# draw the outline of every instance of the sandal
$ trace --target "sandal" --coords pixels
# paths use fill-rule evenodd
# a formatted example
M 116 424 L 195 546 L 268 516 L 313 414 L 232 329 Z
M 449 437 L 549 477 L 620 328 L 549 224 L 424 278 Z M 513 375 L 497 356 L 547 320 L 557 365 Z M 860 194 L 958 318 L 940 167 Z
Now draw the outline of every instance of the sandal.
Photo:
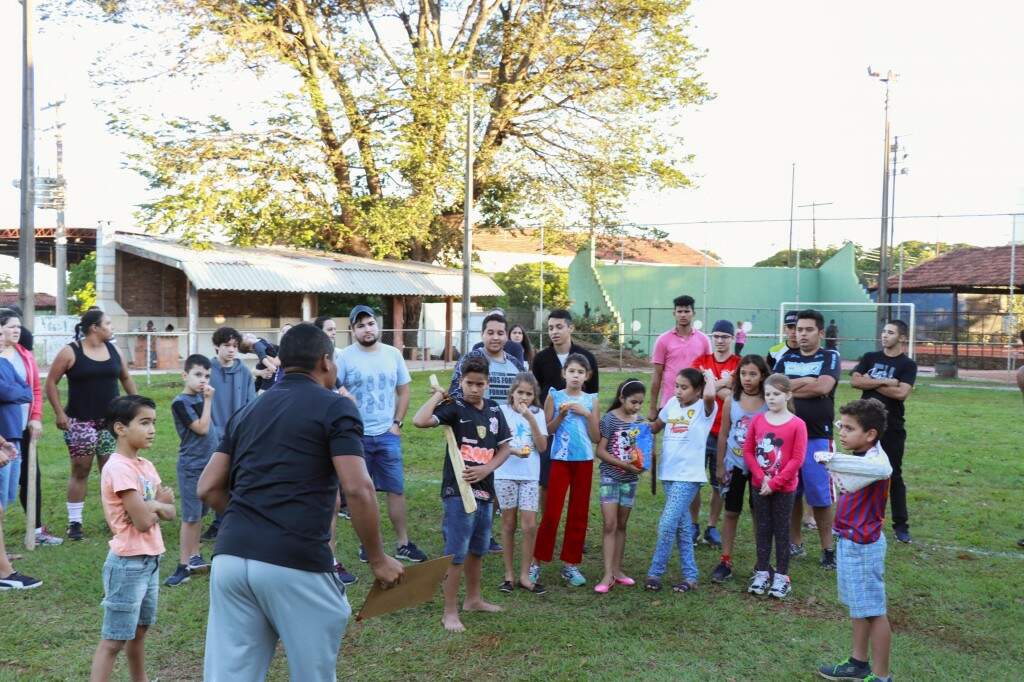
M 659 578 L 652 577 L 648 577 L 645 582 L 644 587 L 645 591 L 658 592 L 662 589 L 662 584 Z
M 696 590 L 696 582 L 684 581 L 672 586 L 673 592 L 680 593 L 685 593 Z
M 533 587 L 529 588 L 520 581 L 518 585 L 519 588 L 536 595 L 542 595 L 547 593 L 546 588 L 540 583 L 534 583 Z
M 499 588 L 500 591 L 506 594 L 514 592 L 514 584 L 510 581 L 507 580 L 502 582 Z

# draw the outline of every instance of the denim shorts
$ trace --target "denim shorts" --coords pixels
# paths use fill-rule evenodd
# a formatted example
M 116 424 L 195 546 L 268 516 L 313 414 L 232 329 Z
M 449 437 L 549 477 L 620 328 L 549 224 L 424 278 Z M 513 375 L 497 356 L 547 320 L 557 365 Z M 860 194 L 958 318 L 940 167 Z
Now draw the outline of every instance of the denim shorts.
M 196 463 L 187 461 L 179 457 L 177 465 L 177 475 L 181 510 L 180 515 L 180 521 L 184 523 L 192 523 L 199 522 L 208 512 L 209 508 L 201 502 L 197 493 L 197 486 L 204 467 Z
M 467 552 L 481 557 L 488 553 L 492 531 L 492 503 L 476 500 L 477 506 L 476 512 L 471 514 L 465 512 L 461 497 L 443 497 L 443 535 L 445 542 L 444 554 L 452 556 L 452 564 L 457 565 L 464 563 Z
M 830 507 L 833 502 L 832 489 L 830 476 L 824 464 L 815 461 L 813 455 L 818 451 L 832 451 L 831 442 L 827 439 L 808 439 L 805 458 L 801 468 L 796 494 L 798 498 L 802 495 L 809 506 L 817 508 Z
M 861 544 L 842 537 L 838 538 L 836 543 L 837 577 L 838 594 L 840 601 L 848 607 L 850 618 L 859 619 L 886 615 L 886 597 L 884 575 L 887 544 L 885 536 L 881 535 L 874 543 Z
M 137 626 L 149 626 L 156 622 L 159 582 L 159 557 L 146 555 L 122 557 L 110 551 L 107 556 L 102 571 L 104 590 L 104 598 L 101 604 L 104 610 L 101 632 L 102 639 L 123 641 L 135 639 Z
M 638 481 L 625 482 L 619 481 L 607 476 L 601 476 L 599 486 L 600 504 L 617 504 L 622 507 L 633 508 L 635 503 L 636 492 L 638 487 Z
M 377 436 L 363 436 L 362 440 L 365 464 L 377 491 L 402 495 L 404 491 L 404 481 L 403 464 L 400 437 L 387 431 Z
M 19 452 L 19 456 L 6 464 L 0 467 L 0 509 L 6 509 L 17 499 L 21 468 L 22 466 L 26 466 L 24 459 L 20 454 L 20 442 L 17 440 L 8 440 Z

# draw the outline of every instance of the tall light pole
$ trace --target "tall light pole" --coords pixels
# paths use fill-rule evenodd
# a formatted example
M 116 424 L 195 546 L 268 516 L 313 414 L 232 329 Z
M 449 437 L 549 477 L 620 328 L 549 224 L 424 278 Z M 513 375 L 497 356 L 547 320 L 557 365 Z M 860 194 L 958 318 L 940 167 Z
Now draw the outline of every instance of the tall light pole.
M 812 214 L 812 251 L 813 255 L 812 262 L 816 268 L 818 264 L 818 254 L 816 244 L 816 207 L 832 205 L 832 202 L 813 202 L 811 203 L 797 206 L 800 208 L 811 208 Z
M 23 62 L 20 201 L 19 250 L 19 300 L 23 313 L 22 324 L 31 330 L 34 325 L 34 275 L 35 253 L 34 194 L 34 65 L 32 47 L 34 0 L 22 0 L 23 10 Z
M 463 298 L 462 302 L 463 332 L 460 347 L 463 355 L 469 351 L 470 308 L 471 302 L 472 245 L 473 172 L 474 84 L 482 84 L 491 82 L 491 71 L 459 69 L 453 72 L 454 77 L 463 81 L 468 85 L 468 101 L 465 157 L 464 230 L 463 261 Z
M 57 214 L 55 241 L 55 263 L 57 272 L 56 315 L 62 316 L 67 314 L 67 241 L 65 225 L 65 203 L 66 199 L 65 182 L 63 174 L 63 147 L 62 130 L 64 126 L 60 118 L 60 107 L 65 103 L 64 99 L 46 105 L 42 110 L 55 109 L 56 169 L 56 183 L 53 189 L 53 196 L 47 206 L 56 210 Z
M 789 267 L 793 267 L 793 231 L 794 209 L 795 185 L 795 162 L 793 162 L 791 168 L 791 196 L 790 207 L 789 230 L 788 259 Z M 799 267 L 798 262 L 796 267 Z
M 890 87 L 899 75 L 889 69 L 884 76 L 874 70 L 869 66 L 867 70 L 870 77 L 875 78 L 885 84 L 884 117 L 883 170 L 881 232 L 879 263 L 878 303 L 888 303 L 888 291 L 887 284 L 889 264 L 888 260 L 889 196 L 889 183 L 890 123 L 889 119 Z M 880 329 L 886 318 L 885 307 L 879 307 L 878 318 L 878 325 Z

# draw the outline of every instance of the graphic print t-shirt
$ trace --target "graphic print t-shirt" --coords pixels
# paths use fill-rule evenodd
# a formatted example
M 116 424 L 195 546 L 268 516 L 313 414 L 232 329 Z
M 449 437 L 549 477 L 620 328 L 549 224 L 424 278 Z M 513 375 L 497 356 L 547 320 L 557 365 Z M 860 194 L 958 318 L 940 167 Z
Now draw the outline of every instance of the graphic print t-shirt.
M 694 362 L 693 367 L 702 370 L 711 370 L 716 379 L 721 379 L 725 372 L 729 372 L 730 376 L 734 376 L 737 372 L 741 358 L 737 354 L 732 354 L 727 357 L 725 361 L 719 362 L 715 357 L 714 353 L 708 353 L 697 358 Z M 723 402 L 722 398 L 715 398 L 718 405 L 718 414 L 712 428 L 711 434 L 716 435 L 720 432 L 721 417 Z
M 491 399 L 500 404 L 506 403 L 514 378 L 521 371 L 507 353 L 503 360 L 497 361 L 488 355 L 489 374 L 488 383 L 487 398 Z
M 881 351 L 866 353 L 852 371 L 873 379 L 881 380 L 894 378 L 903 383 L 914 385 L 917 374 L 917 363 L 903 353 L 891 358 Z M 904 401 L 890 398 L 874 390 L 862 392 L 863 399 L 874 398 L 880 401 L 885 406 L 888 413 L 887 428 L 900 428 L 904 427 L 905 407 Z
M 765 477 L 769 477 L 772 491 L 785 493 L 794 492 L 798 486 L 800 468 L 805 458 L 807 446 L 807 430 L 805 424 L 799 417 L 792 416 L 783 424 L 773 424 L 768 421 L 765 412 L 753 417 L 744 445 L 744 456 L 751 474 L 751 481 L 755 490 L 760 488 Z
M 568 461 L 589 461 L 593 459 L 593 444 L 589 436 L 588 419 L 574 412 L 568 412 L 554 434 L 550 449 L 550 456 L 551 460 Z M 594 411 L 598 395 L 585 393 L 575 396 L 568 395 L 565 390 L 558 390 L 551 388 L 549 394 L 552 398 L 554 410 L 553 414 L 557 415 L 561 405 L 568 403 L 581 403 L 588 411 Z
M 663 481 L 707 482 L 705 462 L 706 442 L 718 411 L 717 403 L 713 404 L 711 415 L 706 414 L 704 403 L 701 399 L 687 406 L 680 405 L 678 398 L 673 396 L 661 410 L 657 418 L 665 424 L 663 440 L 663 452 L 658 461 L 658 476 Z
M 337 374 L 338 382 L 354 395 L 363 423 L 364 435 L 377 436 L 386 432 L 391 426 L 395 416 L 396 388 L 408 384 L 411 378 L 401 353 L 392 346 L 381 343 L 376 351 L 365 351 L 357 343 L 340 350 Z
M 511 405 L 506 404 L 499 406 L 509 427 L 512 438 L 510 443 L 511 455 L 495 472 L 495 479 L 523 481 L 539 481 L 540 473 L 540 455 L 535 446 L 531 429 L 525 417 L 516 412 Z M 543 411 L 535 407 L 531 407 L 531 412 L 538 427 L 538 431 L 546 438 L 547 434 L 546 420 Z M 530 452 L 526 458 L 520 455 L 524 452 Z
M 643 429 L 650 433 L 648 424 L 643 420 L 628 422 L 621 419 L 609 411 L 601 419 L 599 428 L 601 436 L 607 439 L 607 450 L 609 454 L 623 461 L 632 461 L 640 447 Z M 616 481 L 627 483 L 638 481 L 638 475 L 617 466 L 601 461 L 599 468 L 601 475 Z M 649 458 L 651 453 L 642 453 L 643 458 Z
M 780 358 L 774 368 L 774 372 L 781 372 L 791 379 L 804 378 L 816 378 L 820 376 L 832 376 L 837 383 L 827 395 L 810 398 L 794 398 L 795 412 L 806 424 L 809 439 L 831 439 L 833 434 L 834 410 L 834 395 L 841 374 L 840 355 L 836 350 L 819 348 L 813 355 L 804 355 L 799 349 L 786 351 Z
M 451 426 L 464 464 L 468 467 L 488 464 L 493 458 L 499 445 L 510 440 L 512 436 L 502 411 L 494 401 L 485 399 L 481 408 L 477 409 L 459 399 L 450 399 L 437 406 L 434 411 L 434 419 L 439 424 Z M 446 453 L 443 469 L 441 492 L 441 497 L 459 497 L 459 492 L 454 470 Z M 474 497 L 482 501 L 490 501 L 494 496 L 493 474 L 472 485 Z
M 730 406 L 730 417 L 731 423 L 727 441 L 726 454 L 724 463 L 728 471 L 738 467 L 744 474 L 749 474 L 749 469 L 746 464 L 743 453 L 744 444 L 752 421 L 755 416 L 767 411 L 767 406 L 763 405 L 756 411 L 750 412 L 743 409 L 740 401 L 733 399 Z

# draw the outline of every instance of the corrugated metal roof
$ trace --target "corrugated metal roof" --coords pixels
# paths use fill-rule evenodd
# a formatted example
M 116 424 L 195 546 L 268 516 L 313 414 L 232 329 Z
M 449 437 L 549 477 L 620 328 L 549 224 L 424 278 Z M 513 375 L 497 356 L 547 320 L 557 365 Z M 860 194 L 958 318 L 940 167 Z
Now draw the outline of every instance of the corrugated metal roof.
M 194 249 L 173 240 L 144 235 L 117 233 L 114 240 L 117 249 L 182 270 L 198 290 L 262 291 L 288 293 L 334 293 L 421 296 L 462 296 L 462 271 L 414 261 L 375 260 L 334 253 L 274 246 L 251 248 L 214 244 L 208 249 Z M 501 296 L 504 291 L 486 275 L 473 273 L 471 285 L 473 296 Z

